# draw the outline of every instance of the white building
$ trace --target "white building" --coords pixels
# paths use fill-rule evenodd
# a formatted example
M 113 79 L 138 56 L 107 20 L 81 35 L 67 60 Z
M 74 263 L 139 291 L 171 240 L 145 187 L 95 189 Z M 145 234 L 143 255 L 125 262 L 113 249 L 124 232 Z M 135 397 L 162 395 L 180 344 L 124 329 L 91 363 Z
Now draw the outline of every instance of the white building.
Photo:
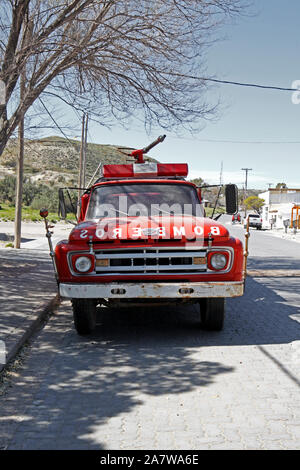
M 264 228 L 271 228 L 271 224 L 275 228 L 283 228 L 285 219 L 291 221 L 291 216 L 292 208 L 296 205 L 300 205 L 300 189 L 288 189 L 290 188 L 278 189 L 270 188 L 269 190 L 263 193 L 259 194 L 259 198 L 265 199 L 265 204 L 262 209 L 262 213 L 263 225 Z

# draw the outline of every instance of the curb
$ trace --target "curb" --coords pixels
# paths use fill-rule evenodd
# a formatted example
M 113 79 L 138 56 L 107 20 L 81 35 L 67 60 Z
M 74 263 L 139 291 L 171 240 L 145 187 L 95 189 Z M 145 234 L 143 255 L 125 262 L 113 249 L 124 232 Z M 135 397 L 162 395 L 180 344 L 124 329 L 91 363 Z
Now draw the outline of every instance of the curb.
M 60 305 L 61 301 L 59 294 L 55 294 L 57 295 L 49 301 L 37 308 L 36 313 L 37 316 L 26 330 L 22 336 L 11 350 L 7 354 L 6 363 L 0 365 L 0 374 L 6 369 L 7 369 L 11 362 L 13 361 L 20 350 L 29 339 L 37 332 Z

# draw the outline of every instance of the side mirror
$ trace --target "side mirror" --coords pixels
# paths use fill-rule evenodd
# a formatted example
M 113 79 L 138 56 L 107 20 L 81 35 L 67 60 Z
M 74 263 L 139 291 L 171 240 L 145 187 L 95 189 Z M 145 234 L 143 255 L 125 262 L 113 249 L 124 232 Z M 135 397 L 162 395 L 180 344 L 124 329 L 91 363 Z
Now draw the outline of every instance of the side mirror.
M 225 186 L 225 191 L 226 209 L 226 213 L 231 215 L 236 213 L 238 210 L 238 190 L 237 186 L 233 184 L 230 184 Z
M 64 219 L 66 218 L 67 214 L 66 206 L 65 201 L 63 190 L 63 189 L 60 188 L 59 191 L 59 202 L 58 215 Z

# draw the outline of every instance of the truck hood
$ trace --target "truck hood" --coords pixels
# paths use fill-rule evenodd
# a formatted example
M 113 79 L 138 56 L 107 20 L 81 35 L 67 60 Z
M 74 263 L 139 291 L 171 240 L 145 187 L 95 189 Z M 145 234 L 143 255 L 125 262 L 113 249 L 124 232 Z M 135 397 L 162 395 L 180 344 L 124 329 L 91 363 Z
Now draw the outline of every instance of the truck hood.
M 98 221 L 90 220 L 79 223 L 71 232 L 69 238 L 69 242 L 90 241 L 96 242 L 115 241 L 120 240 L 124 241 L 145 240 L 158 240 L 162 241 L 175 240 L 183 241 L 203 240 L 211 235 L 216 242 L 218 240 L 223 241 L 229 238 L 229 232 L 223 225 L 216 221 L 206 218 L 197 218 L 193 216 L 165 216 L 161 217 L 138 217 L 110 218 L 104 218 Z

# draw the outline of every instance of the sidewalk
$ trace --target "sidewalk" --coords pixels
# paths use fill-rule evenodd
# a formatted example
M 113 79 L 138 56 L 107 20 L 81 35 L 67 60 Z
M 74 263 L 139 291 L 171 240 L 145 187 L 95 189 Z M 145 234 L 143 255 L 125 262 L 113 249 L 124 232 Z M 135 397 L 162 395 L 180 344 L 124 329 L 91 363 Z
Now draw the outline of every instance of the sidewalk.
M 296 234 L 295 234 L 293 229 L 288 229 L 287 233 L 285 233 L 285 229 L 281 228 L 282 229 L 269 229 L 263 228 L 261 232 L 268 235 L 280 238 L 287 240 L 296 242 L 300 243 L 300 230 L 297 230 Z M 227 221 L 226 224 L 227 225 L 234 227 L 240 228 L 245 233 L 246 230 L 242 224 L 232 224 L 231 221 Z M 255 231 L 256 233 L 256 229 L 250 227 L 250 232 Z
M 270 235 L 284 239 L 296 242 L 300 242 L 300 230 L 297 230 L 296 235 L 292 229 L 288 229 L 288 231 L 289 232 L 285 233 L 285 229 L 273 229 L 271 230 L 266 230 L 265 233 L 267 233 Z
M 39 222 L 22 222 L 21 249 L 36 250 L 42 250 L 49 253 L 48 241 L 45 235 L 45 228 L 43 220 Z M 0 248 L 4 248 L 8 243 L 12 243 L 14 239 L 14 222 L 6 222 L 0 221 Z M 74 225 L 63 222 L 59 222 L 53 225 L 53 234 L 52 241 L 54 246 L 60 240 L 68 238 L 68 236 Z
M 4 341 L 6 353 L 6 363 L 13 359 L 20 348 L 28 339 L 35 330 L 41 325 L 47 314 L 54 310 L 58 304 L 57 287 L 49 252 L 45 251 L 24 249 L 16 250 L 8 248 L 0 249 L 0 299 L 1 303 L 0 318 L 0 338 L 2 349 Z M 0 356 L 0 372 L 4 366 L 4 360 Z

